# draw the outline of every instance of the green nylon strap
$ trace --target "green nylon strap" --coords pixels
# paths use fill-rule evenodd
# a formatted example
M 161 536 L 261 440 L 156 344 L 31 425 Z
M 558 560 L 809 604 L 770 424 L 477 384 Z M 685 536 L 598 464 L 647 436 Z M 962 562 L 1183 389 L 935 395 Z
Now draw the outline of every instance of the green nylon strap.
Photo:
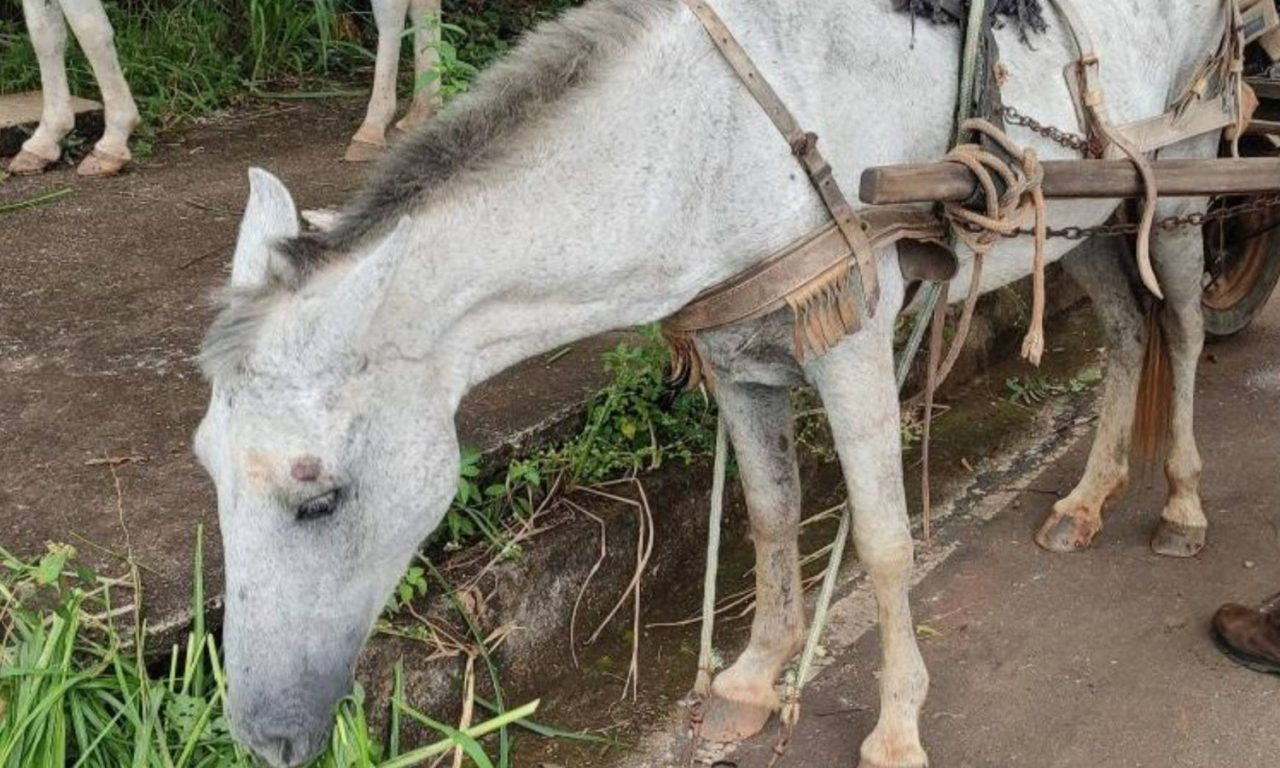
M 969 140 L 960 126 L 974 115 L 979 78 L 984 75 L 979 72 L 979 66 L 986 56 L 985 29 L 987 18 L 988 0 L 971 0 L 965 29 L 956 113 L 956 125 L 953 135 L 952 148 Z M 906 345 L 898 359 L 896 370 L 896 383 L 899 390 L 904 387 L 912 365 L 921 346 L 929 323 L 941 294 L 941 284 L 935 282 L 926 285 L 923 292 L 921 307 Z M 958 243 L 953 235 L 950 243 L 954 252 L 957 248 Z

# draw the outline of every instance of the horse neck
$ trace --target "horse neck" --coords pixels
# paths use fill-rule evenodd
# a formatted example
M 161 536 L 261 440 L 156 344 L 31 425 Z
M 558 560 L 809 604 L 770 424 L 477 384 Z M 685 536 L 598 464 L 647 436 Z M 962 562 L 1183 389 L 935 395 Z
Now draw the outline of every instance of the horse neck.
M 735 274 L 819 224 L 826 216 L 779 134 L 712 49 L 706 34 L 689 13 L 673 15 L 672 28 L 654 31 L 582 92 L 568 97 L 558 113 L 528 127 L 506 152 L 454 184 L 448 193 L 412 215 L 417 253 L 411 254 L 397 288 L 396 349 L 414 349 L 437 360 L 451 397 L 459 399 L 470 387 L 525 359 L 603 331 L 657 321 L 687 303 L 703 289 Z

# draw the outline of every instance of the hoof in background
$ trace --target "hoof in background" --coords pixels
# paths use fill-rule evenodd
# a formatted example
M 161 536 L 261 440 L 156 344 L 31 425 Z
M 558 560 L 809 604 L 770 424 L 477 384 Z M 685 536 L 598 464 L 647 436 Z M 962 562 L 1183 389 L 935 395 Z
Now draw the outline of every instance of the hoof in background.
M 336 227 L 341 215 L 339 211 L 330 209 L 301 210 L 301 216 L 305 223 L 315 230 L 321 232 L 327 232 L 332 230 Z
M 365 163 L 374 161 L 380 158 L 387 150 L 387 145 L 371 143 L 353 139 L 349 145 L 343 158 L 345 162 L 358 163 Z
M 1158 554 L 1170 557 L 1183 558 L 1194 557 L 1202 551 L 1206 544 L 1207 528 L 1189 526 L 1161 519 L 1151 542 L 1151 549 Z
M 22 149 L 10 162 L 6 170 L 8 174 L 16 176 L 27 176 L 41 174 L 58 159 L 48 159 Z
M 96 149 L 81 161 L 77 169 L 77 174 L 82 177 L 93 178 L 102 178 L 116 176 L 130 164 L 130 158 L 114 156 Z

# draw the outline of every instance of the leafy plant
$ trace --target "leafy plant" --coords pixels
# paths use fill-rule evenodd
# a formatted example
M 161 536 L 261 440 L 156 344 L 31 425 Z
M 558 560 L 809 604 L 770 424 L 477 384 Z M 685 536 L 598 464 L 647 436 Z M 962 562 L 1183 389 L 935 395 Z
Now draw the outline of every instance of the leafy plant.
M 136 580 L 102 578 L 74 564 L 75 549 L 55 545 L 34 562 L 23 561 L 0 547 L 0 765 L 4 768 L 252 768 L 253 760 L 232 740 L 226 716 L 226 678 L 216 637 L 204 627 L 202 532 L 197 532 L 193 600 L 194 620 L 184 643 L 173 646 L 164 667 L 148 666 L 144 632 L 123 633 L 115 622 L 118 616 L 133 613 L 136 621 L 139 593 L 132 594 L 132 606 L 116 606 L 117 597 L 136 589 Z M 460 731 L 430 719 L 407 704 L 402 684 L 396 686 L 392 701 L 393 712 L 409 715 L 443 737 L 442 741 L 402 751 L 397 729 L 389 757 L 365 719 L 365 699 L 359 687 L 339 705 L 329 749 L 312 768 L 406 768 L 461 746 L 476 766 L 509 766 L 509 762 L 490 760 L 478 740 L 487 734 L 527 720 L 536 710 L 537 702 L 506 712 L 501 706 L 495 720 Z
M 352 0 L 107 0 L 105 6 L 114 30 L 114 43 L 143 118 L 141 137 L 263 93 L 270 87 L 280 97 L 333 95 L 333 85 L 352 81 L 362 93 L 368 86 L 376 36 L 368 3 Z M 440 69 L 416 84 L 406 81 L 406 87 L 419 87 L 439 77 L 446 98 L 464 90 L 477 72 L 510 49 L 510 41 L 533 25 L 573 3 L 560 0 L 512 3 L 475 3 L 464 0 L 447 4 L 443 16 L 457 23 L 441 24 Z M 39 67 L 20 14 L 0 14 L 0 94 L 39 88 Z M 76 46 L 70 46 L 67 59 L 68 75 L 74 93 L 92 97 L 99 93 L 90 65 Z
M 505 544 L 504 527 L 507 520 L 528 517 L 549 491 L 547 480 L 559 477 L 561 487 L 592 484 L 624 475 L 656 470 L 670 462 L 688 464 L 698 457 L 709 455 L 714 443 L 715 411 L 698 393 L 684 392 L 667 405 L 668 384 L 666 371 L 667 351 L 653 331 L 639 344 L 622 344 L 604 356 L 603 364 L 613 381 L 588 401 L 584 426 L 578 435 L 564 442 L 511 461 L 503 471 L 485 472 L 479 452 L 469 448 L 462 453 L 458 491 L 445 523 L 446 546 L 456 547 L 482 536 L 501 549 Z M 518 557 L 518 549 L 506 554 Z
M 1055 396 L 1065 394 L 1069 391 L 1067 387 L 1043 375 L 1036 374 L 1024 377 L 1013 377 L 1006 379 L 1005 383 L 1008 399 L 1016 405 L 1028 407 L 1040 404 Z

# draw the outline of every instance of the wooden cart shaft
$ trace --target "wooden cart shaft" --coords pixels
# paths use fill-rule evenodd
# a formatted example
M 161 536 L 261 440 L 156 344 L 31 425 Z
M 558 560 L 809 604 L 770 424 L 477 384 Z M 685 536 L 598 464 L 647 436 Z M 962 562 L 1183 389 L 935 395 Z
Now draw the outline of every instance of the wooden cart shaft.
M 1196 197 L 1226 195 L 1243 195 L 1280 192 L 1280 158 L 1246 158 L 1234 159 L 1157 160 L 1152 163 L 1160 196 L 1168 197 Z M 975 179 L 968 169 L 955 162 L 874 167 L 863 173 L 860 194 L 863 204 L 878 205 L 968 200 L 978 192 Z M 1141 178 L 1132 163 L 1126 160 L 1044 161 L 1043 190 L 1047 198 L 1060 199 L 1141 197 L 1144 192 Z

